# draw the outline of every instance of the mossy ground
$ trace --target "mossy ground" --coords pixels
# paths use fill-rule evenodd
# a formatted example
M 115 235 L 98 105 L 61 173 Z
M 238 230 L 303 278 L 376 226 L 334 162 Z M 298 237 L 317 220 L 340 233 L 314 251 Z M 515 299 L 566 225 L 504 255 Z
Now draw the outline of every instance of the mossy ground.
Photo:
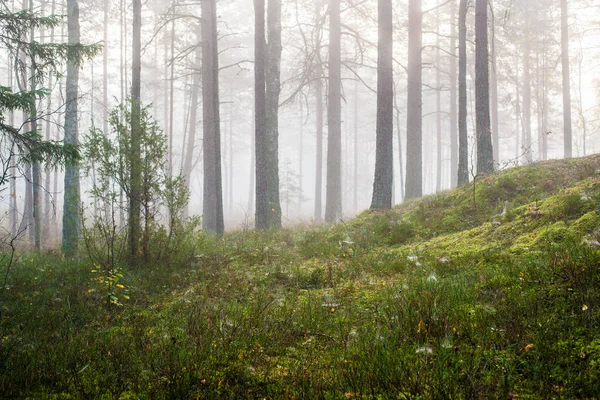
M 121 281 L 130 299 L 121 298 L 122 306 L 107 306 L 104 279 L 88 261 L 70 262 L 51 255 L 35 256 L 21 255 L 15 263 L 2 297 L 0 328 L 0 398 L 64 399 L 241 398 L 349 399 L 544 398 L 596 398 L 600 392 L 600 256 L 600 218 L 597 211 L 600 194 L 600 156 L 583 159 L 542 163 L 505 171 L 459 189 L 404 204 L 388 213 L 367 212 L 344 224 L 267 233 L 236 231 L 219 240 L 199 234 L 195 239 L 196 261 L 122 270 Z

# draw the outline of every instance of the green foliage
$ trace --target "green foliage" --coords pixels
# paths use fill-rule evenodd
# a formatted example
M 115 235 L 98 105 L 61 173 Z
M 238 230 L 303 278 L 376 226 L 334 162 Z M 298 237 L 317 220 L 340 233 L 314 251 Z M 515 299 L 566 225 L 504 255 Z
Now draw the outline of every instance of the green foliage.
M 32 30 L 56 27 L 63 18 L 58 16 L 45 16 L 25 10 L 13 14 L 4 9 L 0 11 L 0 42 L 10 55 L 15 67 L 13 73 L 17 78 L 20 90 L 14 93 L 11 88 L 0 86 L 0 133 L 3 137 L 0 141 L 3 164 L 8 165 L 8 160 L 13 159 L 18 163 L 46 162 L 53 166 L 79 162 L 79 154 L 76 146 L 68 145 L 55 141 L 46 141 L 34 130 L 24 131 L 28 125 L 24 124 L 19 127 L 11 126 L 7 121 L 7 114 L 20 111 L 32 116 L 32 120 L 39 118 L 36 114 L 36 102 L 48 95 L 47 89 L 27 90 L 27 86 L 34 87 L 43 83 L 49 75 L 58 73 L 59 68 L 67 61 L 79 63 L 86 59 L 93 58 L 102 48 L 97 45 L 88 46 L 51 43 L 41 43 L 27 40 Z M 7 183 L 7 168 L 5 168 L 0 181 L 0 185 Z M 30 73 L 29 80 L 24 82 L 22 77 Z M 27 64 L 33 64 L 32 68 Z

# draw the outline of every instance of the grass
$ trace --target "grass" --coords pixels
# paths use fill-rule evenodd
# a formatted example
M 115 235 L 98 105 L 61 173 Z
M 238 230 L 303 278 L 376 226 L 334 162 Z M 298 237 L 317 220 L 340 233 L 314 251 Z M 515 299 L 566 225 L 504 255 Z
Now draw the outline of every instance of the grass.
M 600 198 L 599 157 L 524 166 L 479 180 L 477 184 L 408 203 L 386 213 L 366 212 L 346 224 L 264 233 L 236 231 L 219 240 L 199 234 L 187 242 L 186 252 L 195 251 L 195 258 L 119 271 L 118 306 L 108 301 L 107 278 L 87 259 L 72 261 L 53 255 L 19 255 L 2 296 L 0 327 L 0 397 L 10 399 L 190 399 L 194 398 L 257 399 L 322 399 L 555 398 L 596 398 L 600 392 L 600 254 L 596 244 L 600 238 L 600 219 L 596 210 Z

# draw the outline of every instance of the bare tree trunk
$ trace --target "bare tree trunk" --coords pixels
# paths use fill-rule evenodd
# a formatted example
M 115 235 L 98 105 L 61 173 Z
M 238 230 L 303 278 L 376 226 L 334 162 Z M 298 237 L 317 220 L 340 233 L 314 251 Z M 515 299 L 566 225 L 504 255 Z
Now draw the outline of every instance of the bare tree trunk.
M 248 204 L 247 214 L 250 216 L 254 214 L 254 193 L 256 166 L 255 153 L 256 149 L 255 142 L 255 134 L 254 136 L 255 128 L 255 119 L 253 113 L 251 121 L 251 153 L 250 172 Z
M 233 205 L 234 201 L 233 190 L 234 187 L 233 182 L 233 175 L 234 177 L 233 170 L 234 162 L 233 139 L 233 104 L 231 102 L 229 112 L 229 121 L 228 125 L 229 135 L 229 181 L 228 179 L 229 187 L 228 193 L 229 195 L 229 212 L 233 212 Z
M 568 158 L 572 157 L 572 127 L 571 104 L 571 97 L 569 47 L 569 31 L 568 8 L 567 0 L 561 0 L 561 54 L 562 70 L 563 104 L 564 136 L 564 157 Z
M 521 97 L 520 90 L 519 63 L 519 57 L 517 54 L 515 62 L 515 69 L 516 73 L 515 80 L 515 91 L 516 95 L 515 102 L 515 112 L 516 116 L 515 135 L 515 163 L 518 165 L 521 154 L 520 138 L 521 134 L 521 129 L 520 129 L 522 121 L 521 110 Z
M 529 29 L 527 25 L 529 22 L 529 7 L 527 2 L 525 5 L 524 29 L 523 62 L 523 130 L 522 128 L 523 137 L 522 141 L 525 157 L 525 162 L 528 164 L 533 161 L 532 151 L 531 128 L 531 87 L 530 64 L 530 38 Z
M 316 107 L 315 113 L 316 131 L 316 152 L 315 187 L 315 201 L 314 220 L 318 222 L 322 220 L 322 212 L 323 162 L 323 83 L 321 70 L 319 65 L 318 77 L 316 80 L 315 87 Z
M 451 5 L 451 17 L 450 52 L 450 66 L 449 70 L 450 78 L 450 180 L 451 188 L 455 188 L 458 183 L 458 124 L 457 115 L 458 111 L 457 98 L 457 78 L 456 43 L 456 38 L 457 33 L 456 28 L 456 0 L 452 0 Z
M 65 254 L 72 255 L 78 248 L 80 218 L 79 212 L 80 197 L 79 186 L 79 165 L 67 164 L 65 168 L 64 191 L 63 222 L 63 230 L 62 249 Z M 78 132 L 78 90 L 79 66 L 73 62 L 69 62 L 67 66 L 66 99 L 65 122 L 65 136 L 64 140 L 66 144 L 79 145 Z M 79 9 L 77 0 L 67 0 L 68 30 L 68 40 L 69 44 L 76 44 L 80 43 Z
M 199 93 L 201 81 L 201 75 L 200 70 L 202 63 L 202 29 L 200 23 L 196 27 L 196 40 L 195 61 L 193 69 L 193 76 L 192 93 L 190 117 L 189 135 L 187 141 L 187 149 L 184 162 L 183 171 L 184 180 L 186 188 L 190 191 L 191 185 L 191 176 L 195 150 L 197 129 Z M 184 221 L 189 215 L 189 206 L 187 203 L 183 212 Z
M 393 121 L 393 39 L 392 4 L 391 0 L 378 0 L 378 61 L 377 72 L 378 78 L 377 101 L 377 130 L 375 175 L 373 187 L 373 194 L 371 209 L 391 209 L 393 193 Z
M 358 108 L 359 99 L 358 84 L 358 80 L 356 80 L 354 86 L 354 173 L 353 175 L 354 179 L 353 190 L 353 209 L 356 213 L 358 210 L 358 181 L 359 183 L 358 174 L 358 131 L 359 133 L 358 124 L 359 119 Z
M 491 54 L 490 77 L 491 114 L 492 148 L 493 146 L 493 159 L 495 164 L 500 163 L 499 132 L 498 96 L 497 58 L 497 52 L 495 28 L 495 13 L 492 16 L 489 32 L 491 36 Z M 494 0 L 490 0 L 489 4 L 491 9 L 493 9 Z
M 203 41 L 202 58 L 203 127 L 204 135 L 204 180 L 203 203 L 203 229 L 221 236 L 224 232 L 221 157 L 220 118 L 218 53 L 216 0 L 201 1 L 202 23 L 202 37 Z
M 141 6 L 141 0 L 133 0 L 133 23 L 132 46 L 132 75 L 131 98 L 132 105 L 131 116 L 131 160 L 130 183 L 129 208 L 129 229 L 130 251 L 131 262 L 136 264 L 138 259 L 138 251 L 141 232 L 140 221 L 142 194 L 142 169 L 140 152 L 141 148 Z
M 406 184 L 405 197 L 409 199 L 421 197 L 423 192 L 423 170 L 422 151 L 423 147 L 422 124 L 422 63 L 421 59 L 422 55 L 422 7 L 421 0 L 409 0 L 408 7 L 409 28 L 408 51 L 408 74 L 407 101 L 407 151 Z
M 266 109 L 265 72 L 266 50 L 265 25 L 265 7 L 264 0 L 257 0 L 254 2 L 255 12 L 255 133 L 256 173 L 256 210 L 255 225 L 257 229 L 267 229 L 269 226 L 269 212 L 268 181 L 269 177 L 268 172 L 268 153 L 266 123 Z
M 476 5 L 476 108 L 477 140 L 477 174 L 486 174 L 494 172 L 494 163 L 490 121 L 489 70 L 488 36 L 487 15 L 488 5 L 487 0 L 477 0 Z
M 279 145 L 278 141 L 279 131 L 278 121 L 279 115 L 279 102 L 281 86 L 280 81 L 281 54 L 282 50 L 281 37 L 281 0 L 268 0 L 267 32 L 268 36 L 267 53 L 266 84 L 266 128 L 268 183 L 267 188 L 268 192 L 269 212 L 269 228 L 277 228 L 281 227 L 281 209 L 279 191 Z
M 442 111 L 441 106 L 441 58 L 440 49 L 441 45 L 440 36 L 440 15 L 439 0 L 437 2 L 438 7 L 436 11 L 436 49 L 435 53 L 436 77 L 436 148 L 437 152 L 436 169 L 436 192 L 440 192 L 442 189 L 442 164 L 443 156 L 442 133 L 442 122 L 441 115 Z
M 467 112 L 467 51 L 466 34 L 467 0 L 460 0 L 459 13 L 459 52 L 458 97 L 458 111 L 459 157 L 458 168 L 457 185 L 461 186 L 469 182 L 468 149 L 468 135 Z

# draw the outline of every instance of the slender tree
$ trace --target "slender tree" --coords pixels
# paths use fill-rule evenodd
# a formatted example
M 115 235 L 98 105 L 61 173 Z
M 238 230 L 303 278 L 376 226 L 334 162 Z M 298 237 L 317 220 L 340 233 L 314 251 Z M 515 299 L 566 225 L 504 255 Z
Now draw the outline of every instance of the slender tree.
M 392 4 L 391 0 L 378 0 L 378 35 L 377 100 L 376 155 L 375 177 L 373 187 L 372 209 L 390 209 L 392 205 L 393 171 L 393 115 L 393 37 Z
M 422 36 L 422 5 L 421 0 L 409 0 L 408 5 L 409 32 L 408 45 L 408 75 L 407 98 L 407 152 L 406 185 L 405 195 L 406 199 L 418 198 L 422 196 L 423 176 L 422 150 L 423 146 L 422 133 Z
M 489 56 L 488 45 L 488 0 L 476 0 L 476 25 L 475 29 L 476 37 L 476 64 L 475 68 L 476 74 L 476 117 L 477 139 L 477 174 L 483 174 L 493 173 L 494 169 L 493 146 L 492 144 L 490 114 Z
M 281 0 L 268 0 L 268 7 L 267 26 L 268 34 L 266 80 L 266 126 L 268 185 L 267 184 L 269 209 L 269 228 L 277 228 L 281 227 L 281 211 L 279 187 L 279 125 L 278 121 L 279 117 L 279 101 L 281 88 L 280 77 L 282 45 L 281 42 Z
M 204 165 L 203 216 L 203 229 L 221 236 L 224 232 L 221 156 L 220 120 L 218 47 L 217 36 L 217 21 L 216 0 L 201 1 L 203 46 L 202 51 L 202 93 L 203 99 Z
M 80 219 L 79 167 L 76 163 L 66 164 L 64 182 L 63 227 L 62 249 L 65 254 L 70 255 L 76 251 L 78 247 Z M 64 140 L 66 144 L 79 145 L 78 132 L 78 94 L 79 66 L 74 61 L 69 61 L 67 65 L 66 95 L 65 124 L 64 128 L 65 134 Z M 78 45 L 80 42 L 79 8 L 77 0 L 67 0 L 68 42 L 71 45 Z
M 133 263 L 137 263 L 140 234 L 140 222 L 142 174 L 141 155 L 140 156 L 141 144 L 141 6 L 141 0 L 133 0 L 133 5 L 132 64 L 131 103 L 132 108 L 131 115 L 131 159 L 130 182 L 129 205 L 129 226 L 130 256 Z
M 255 194 L 256 198 L 256 209 L 255 226 L 259 229 L 267 229 L 269 225 L 268 177 L 266 123 L 265 61 L 266 57 L 265 16 L 265 5 L 264 0 L 257 0 L 254 2 L 255 12 L 255 61 L 254 65 L 255 79 L 255 146 L 256 190 Z
M 196 37 L 196 41 L 195 58 L 193 72 L 192 95 L 191 101 L 189 135 L 187 139 L 187 149 L 185 153 L 183 172 L 186 188 L 189 190 L 191 186 L 191 176 L 193 167 L 196 144 L 196 140 L 198 113 L 199 94 L 201 83 L 201 79 L 202 49 L 202 31 L 201 24 L 197 24 L 195 29 Z M 184 220 L 188 215 L 188 205 L 186 204 L 183 214 Z
M 460 0 L 458 25 L 459 35 L 459 39 L 458 43 L 459 49 L 458 95 L 458 130 L 459 140 L 457 185 L 460 186 L 469 182 L 468 157 L 468 137 L 467 114 L 467 43 L 466 39 L 467 33 L 466 20 L 468 8 L 467 6 L 468 0 Z
M 569 49 L 569 31 L 568 8 L 568 4 L 567 0 L 561 0 L 561 50 L 562 72 L 563 115 L 564 127 L 564 157 L 568 158 L 572 157 L 572 127 L 571 104 L 571 97 Z
M 342 189 L 341 160 L 341 32 L 340 9 L 340 0 L 330 0 L 329 9 L 330 32 L 329 43 L 329 68 L 328 123 L 327 173 L 325 221 L 329 222 L 333 222 L 339 219 L 342 215 Z
M 458 183 L 458 125 L 457 82 L 457 78 L 456 43 L 456 0 L 452 0 L 450 4 L 451 15 L 450 18 L 451 23 L 450 44 L 450 65 L 449 69 L 450 81 L 450 176 L 451 188 L 455 188 Z

